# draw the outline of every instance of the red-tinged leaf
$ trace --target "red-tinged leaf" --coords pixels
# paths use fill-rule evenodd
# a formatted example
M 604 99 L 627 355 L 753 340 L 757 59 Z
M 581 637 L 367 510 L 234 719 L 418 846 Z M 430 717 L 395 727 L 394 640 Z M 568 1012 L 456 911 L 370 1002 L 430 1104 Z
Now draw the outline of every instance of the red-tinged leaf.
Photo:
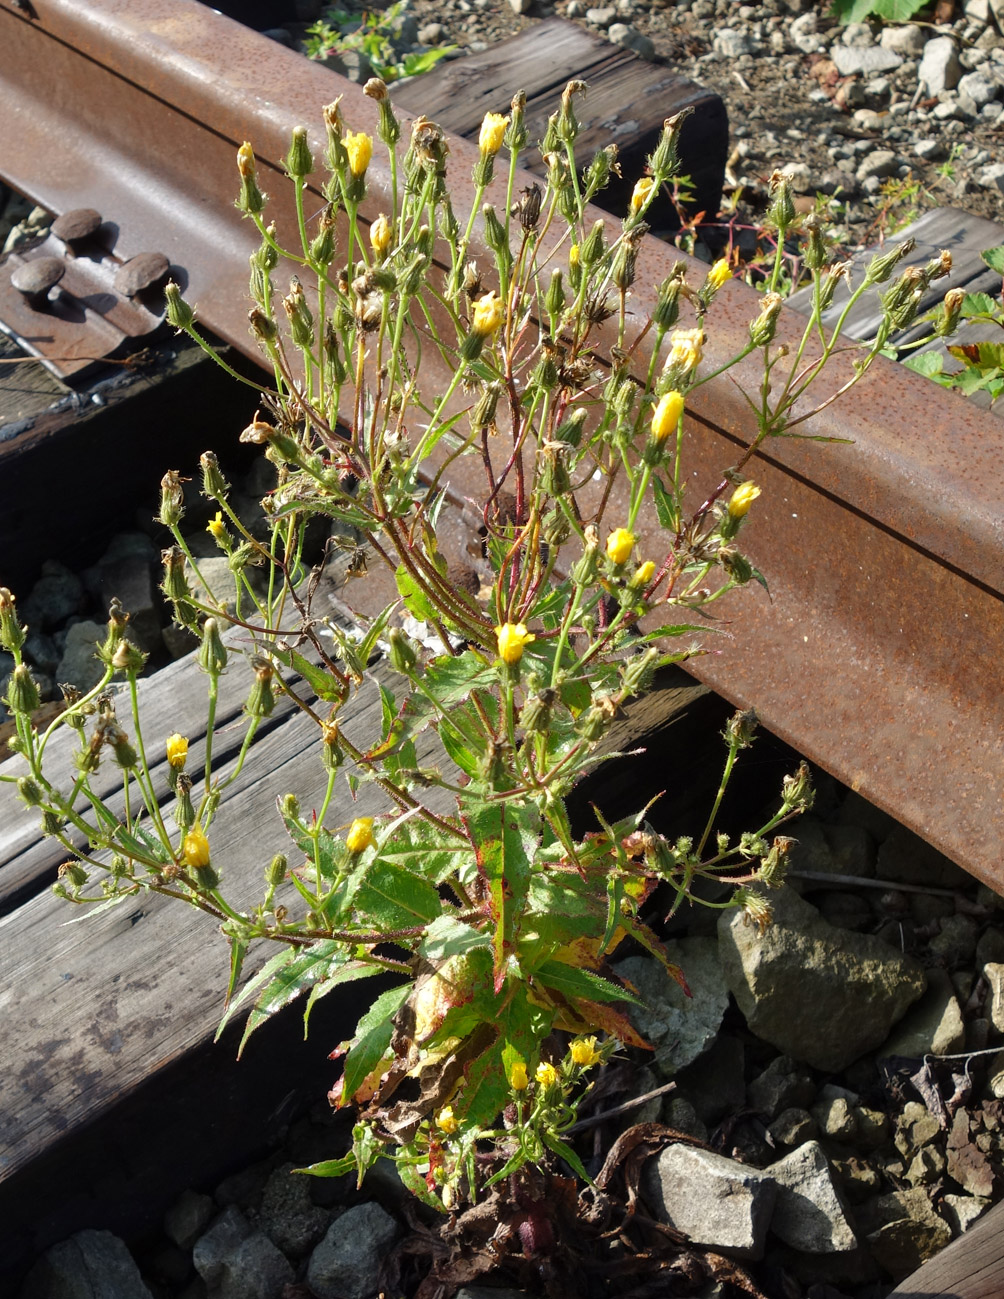
M 462 809 L 462 817 L 473 847 L 479 874 L 484 886 L 488 913 L 494 925 L 492 940 L 494 985 L 496 993 L 500 992 L 505 979 L 508 957 L 514 951 L 522 916 L 528 901 L 532 861 L 540 839 L 540 816 L 535 806 L 507 803 L 469 804 Z
M 638 1033 L 624 1012 L 607 1003 L 591 1002 L 579 999 L 571 1003 L 574 1010 L 591 1029 L 598 1029 L 617 1039 L 625 1045 L 651 1051 L 652 1045 Z

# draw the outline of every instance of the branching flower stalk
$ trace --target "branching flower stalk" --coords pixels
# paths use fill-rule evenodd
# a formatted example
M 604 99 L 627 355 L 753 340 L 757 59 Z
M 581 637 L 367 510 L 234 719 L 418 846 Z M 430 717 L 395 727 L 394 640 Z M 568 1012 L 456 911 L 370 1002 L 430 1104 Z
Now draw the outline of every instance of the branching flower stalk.
M 847 316 L 826 336 L 820 318 L 847 268 L 831 263 L 819 223 L 797 219 L 785 177 L 771 179 L 778 255 L 761 307 L 731 359 L 702 371 L 704 346 L 732 268 L 724 259 L 693 284 L 681 262 L 658 288 L 652 317 L 640 321 L 630 306 L 647 210 L 676 183 L 682 114 L 668 120 L 621 221 L 595 220 L 585 205 L 619 170 L 612 144 L 580 170 L 574 151 L 581 83 L 570 82 L 541 142 L 548 182 L 515 192 L 519 158 L 529 144 L 523 94 L 481 126 L 470 211 L 453 212 L 444 132 L 420 116 L 405 148 L 383 83 L 369 82 L 392 184 L 390 211 L 372 216 L 364 203 L 375 140 L 327 106 L 323 180 L 304 129 L 295 130 L 285 163 L 296 210 L 291 230 L 270 219 L 250 143 L 238 150 L 239 206 L 258 234 L 250 262 L 250 326 L 275 380 L 240 439 L 261 446 L 275 473 L 260 532 L 243 520 L 213 453 L 202 456 L 201 492 L 216 512 L 208 527 L 229 574 L 213 587 L 186 534 L 182 475 L 165 475 L 158 518 L 169 533 L 162 588 L 177 623 L 199 638 L 190 679 L 206 688 L 205 721 L 189 736 L 157 734 L 143 714 L 137 683 L 146 658 L 130 640 L 127 613 L 113 605 L 96 688 L 67 694 L 64 711 L 42 731 L 14 596 L 0 587 L 0 644 L 15 660 L 6 697 L 25 771 L 7 779 L 68 855 L 55 891 L 76 905 L 112 906 L 145 890 L 173 897 L 214 917 L 231 948 L 230 1014 L 253 1000 L 247 1032 L 296 995 L 317 998 L 376 974 L 392 976 L 345 1043 L 335 1103 L 358 1107 L 352 1151 L 312 1171 L 362 1173 L 379 1157 L 394 1158 L 415 1193 L 447 1209 L 530 1165 L 560 1157 L 586 1176 L 566 1142 L 587 1073 L 621 1044 L 644 1046 L 623 1008 L 636 997 L 611 971 L 609 957 L 629 938 L 683 982 L 652 927 L 656 904 L 739 906 L 762 927 L 791 842 L 776 831 L 812 803 L 806 768 L 786 779 L 777 813 L 733 841 L 719 827 L 722 800 L 755 722 L 747 713 L 729 723 L 722 785 L 692 836 L 668 840 L 650 809 L 581 830 L 566 806 L 575 783 L 613 755 L 602 743 L 624 703 L 652 690 L 658 669 L 700 653 L 713 633 L 706 610 L 761 576 L 739 546 L 760 489 L 745 471 L 768 438 L 788 436 L 863 375 L 948 260 L 896 272 L 903 249 L 877 257 L 854 295 L 882 284 L 883 325 L 836 393 L 819 388 Z M 317 787 L 273 795 L 293 849 L 263 864 L 264 894 L 249 908 L 230 895 L 216 813 L 280 700 L 316 727 Z M 688 404 L 697 388 L 722 373 L 746 374 L 759 356 L 747 447 L 703 500 L 688 492 Z M 322 520 L 341 575 L 386 566 L 399 596 L 362 627 L 351 628 L 315 611 L 321 568 L 310 570 L 309 530 Z M 483 524 L 482 555 L 462 572 L 446 561 L 436 536 L 453 468 L 465 458 L 483 479 L 471 504 Z M 799 237 L 813 280 L 813 310 L 797 346 L 776 345 L 782 246 Z M 364 739 L 345 733 L 354 699 L 379 696 L 380 730 Z M 240 742 L 220 736 L 221 698 L 244 684 Z M 169 322 L 205 346 L 193 312 L 173 285 L 167 295 Z M 502 152 L 508 153 L 504 211 L 485 202 Z M 264 942 L 276 951 L 237 992 L 246 956 Z M 50 776 L 61 736 L 74 760 L 71 776 Z M 305 198 L 313 176 L 325 202 L 314 216 Z M 448 366 L 445 382 L 429 381 L 428 357 Z

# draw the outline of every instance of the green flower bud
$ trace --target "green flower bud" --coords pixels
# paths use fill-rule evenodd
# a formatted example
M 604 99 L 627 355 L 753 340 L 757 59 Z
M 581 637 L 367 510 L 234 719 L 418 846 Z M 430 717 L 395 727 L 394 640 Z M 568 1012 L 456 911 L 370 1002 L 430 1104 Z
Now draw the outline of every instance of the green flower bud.
M 823 221 L 816 213 L 810 213 L 803 222 L 803 229 L 806 235 L 806 240 L 803 246 L 802 254 L 806 267 L 811 271 L 819 270 L 825 265 L 827 258 L 825 242 L 823 238 Z
M 20 625 L 17 617 L 15 600 L 9 589 L 5 587 L 0 587 L 0 646 L 13 653 L 19 650 L 24 643 L 27 633 L 27 628 Z
M 306 177 L 314 169 L 314 164 L 307 138 L 307 129 L 303 126 L 298 126 L 293 129 L 290 147 L 285 160 L 286 172 L 289 177 L 294 179 Z
M 249 311 L 248 316 L 251 333 L 259 344 L 270 350 L 275 346 L 278 335 L 278 327 L 274 319 L 258 308 L 253 308 Z
M 415 667 L 417 660 L 417 653 L 411 640 L 401 629 L 395 627 L 390 630 L 388 637 L 390 649 L 389 656 L 392 667 L 401 674 L 410 675 Z
M 663 334 L 675 325 L 679 317 L 679 296 L 685 282 L 682 265 L 678 263 L 671 274 L 660 285 L 655 309 L 653 313 L 653 324 Z
M 214 678 L 224 671 L 227 665 L 228 655 L 222 639 L 217 619 L 210 617 L 205 620 L 202 631 L 202 639 L 197 656 L 198 667 Z
M 605 250 L 604 229 L 605 222 L 601 219 L 595 222 L 589 234 L 581 246 L 579 255 L 580 261 L 587 269 L 592 268 L 602 257 Z
M 124 732 L 119 731 L 112 743 L 113 752 L 117 764 L 124 770 L 132 770 L 138 766 L 138 754 Z
M 727 721 L 724 737 L 729 747 L 739 749 L 749 747 L 752 743 L 759 721 L 756 712 L 752 709 L 738 711 Z
M 221 500 L 225 498 L 230 487 L 220 469 L 216 453 L 212 451 L 206 451 L 200 457 L 200 464 L 202 471 L 202 494 L 210 499 Z
M 634 283 L 637 253 L 635 246 L 626 240 L 621 242 L 615 254 L 611 274 L 612 281 L 617 289 L 624 293 Z
M 586 539 L 583 554 L 571 568 L 570 575 L 577 586 L 589 587 L 595 580 L 599 570 L 599 539 L 594 526 L 588 525 L 585 532 Z
M 680 134 L 686 120 L 694 111 L 693 106 L 689 106 L 664 121 L 662 134 L 655 150 L 648 158 L 648 168 L 657 186 L 676 174 L 679 168 L 679 154 L 678 150 Z
M 529 696 L 524 704 L 520 714 L 520 724 L 525 734 L 546 734 L 550 726 L 554 704 L 557 699 L 557 691 L 546 688 L 535 694 Z
M 910 238 L 901 244 L 873 257 L 866 271 L 864 284 L 868 285 L 882 283 L 888 280 L 894 270 L 901 260 L 914 250 L 916 243 L 916 239 Z
M 615 699 L 607 694 L 596 697 L 593 704 L 579 717 L 575 729 L 577 733 L 590 743 L 594 743 L 600 739 L 609 727 L 616 712 L 617 704 Z
M 176 825 L 185 832 L 189 831 L 195 823 L 195 811 L 191 800 L 192 778 L 185 772 L 177 772 L 175 779 L 175 786 L 176 802 L 174 812 L 174 820 Z
M 81 863 L 74 861 L 66 861 L 60 864 L 57 871 L 59 878 L 67 880 L 75 891 L 85 886 L 89 878 L 88 873 Z
M 568 82 L 562 94 L 560 109 L 556 126 L 557 133 L 560 140 L 567 144 L 573 143 L 579 132 L 579 125 L 574 113 L 573 96 L 586 90 L 586 85 L 584 81 L 575 79 Z
M 789 227 L 794 223 L 796 216 L 790 177 L 780 170 L 775 170 L 769 178 L 769 190 L 771 198 L 766 217 L 767 223 L 777 228 L 779 235 L 783 238 Z
M 299 801 L 294 794 L 288 794 L 280 800 L 280 811 L 283 818 L 290 820 L 298 820 L 300 815 L 300 806 Z
M 256 718 L 271 716 L 275 703 L 272 681 L 274 674 L 273 666 L 265 659 L 256 655 L 251 661 L 256 677 L 243 709 L 249 717 Z
M 111 665 L 115 670 L 125 673 L 127 677 L 135 676 L 143 670 L 148 656 L 130 641 L 124 638 L 119 641 L 111 660 Z
M 764 346 L 772 340 L 776 331 L 778 318 L 783 305 L 783 298 L 781 294 L 774 292 L 767 292 L 761 300 L 761 311 L 755 320 L 751 322 L 749 329 L 750 339 L 754 346 Z
M 11 712 L 15 714 L 30 714 L 38 708 L 41 702 L 38 688 L 25 664 L 21 663 L 16 665 L 9 679 L 6 699 Z
M 177 526 L 184 514 L 184 494 L 183 483 L 188 480 L 181 477 L 177 471 L 169 470 L 163 477 L 161 481 L 161 497 L 160 508 L 155 519 L 165 526 L 170 527 Z
M 564 289 L 562 271 L 557 267 L 552 272 L 544 303 L 546 312 L 552 319 L 558 316 L 564 309 L 566 298 Z
M 268 888 L 271 892 L 281 885 L 285 879 L 288 871 L 288 857 L 284 854 L 280 853 L 275 855 L 265 871 L 265 881 Z
M 588 416 L 588 410 L 583 406 L 576 406 L 570 410 L 561 424 L 553 435 L 553 440 L 566 442 L 571 446 L 576 447 L 580 444 L 585 422 Z
M 179 286 L 174 281 L 170 281 L 164 286 L 165 304 L 165 313 L 168 324 L 177 330 L 182 331 L 190 330 L 194 326 L 195 315 L 194 311 L 182 298 Z
M 48 837 L 52 837 L 58 835 L 64 827 L 65 821 L 55 812 L 50 809 L 45 809 L 42 814 L 40 829 L 43 836 Z
M 301 348 L 308 349 L 312 347 L 314 341 L 313 318 L 307 304 L 302 286 L 298 278 L 294 276 L 290 282 L 290 293 L 281 301 L 289 322 L 291 334 L 294 344 Z
M 524 148 L 529 138 L 529 133 L 525 123 L 526 95 L 524 91 L 518 91 L 511 100 L 510 111 L 510 121 L 504 137 L 504 144 L 512 156 Z
M 20 776 L 17 781 L 17 793 L 26 806 L 31 807 L 42 805 L 45 797 L 45 793 L 41 785 L 31 776 Z

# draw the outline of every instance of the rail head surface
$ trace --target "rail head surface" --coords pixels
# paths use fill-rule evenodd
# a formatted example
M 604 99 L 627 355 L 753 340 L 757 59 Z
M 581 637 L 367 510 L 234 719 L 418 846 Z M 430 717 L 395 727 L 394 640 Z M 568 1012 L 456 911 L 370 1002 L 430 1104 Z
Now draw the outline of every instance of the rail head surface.
M 851 398 L 815 416 L 810 430 L 818 436 L 853 439 L 854 446 L 774 440 L 754 470 L 772 506 L 750 531 L 752 557 L 771 579 L 771 599 L 753 591 L 734 600 L 719 650 L 694 664 L 694 673 L 738 704 L 756 706 L 767 726 L 998 890 L 1004 888 L 999 842 L 1004 789 L 1004 710 L 991 648 L 1004 640 L 1004 531 L 998 486 L 1004 455 L 1004 423 L 890 362 L 879 361 Z M 0 175 L 54 210 L 90 203 L 119 221 L 122 256 L 156 245 L 172 259 L 204 324 L 252 356 L 244 312 L 247 255 L 255 242 L 233 208 L 235 147 L 250 138 L 277 199 L 284 188 L 281 163 L 294 125 L 318 122 L 320 105 L 342 93 L 344 116 L 354 127 L 375 130 L 376 107 L 357 87 L 191 0 L 36 0 L 29 16 L 10 0 L 0 0 L 0 79 L 14 113 L 0 151 Z M 756 387 L 753 362 L 696 391 L 689 406 L 688 448 L 696 488 L 712 487 L 751 433 L 741 385 Z M 753 291 L 733 281 L 715 299 L 704 363 L 711 370 L 739 350 L 759 303 Z M 654 302 L 655 288 L 681 255 L 649 236 L 640 252 L 632 306 L 642 320 Z M 457 209 L 467 196 L 476 147 L 456 137 L 450 140 Z M 386 208 L 389 177 L 374 158 L 369 177 L 368 216 Z M 798 316 L 784 312 L 777 340 L 801 334 Z M 477 490 L 461 470 L 451 483 L 458 498 Z

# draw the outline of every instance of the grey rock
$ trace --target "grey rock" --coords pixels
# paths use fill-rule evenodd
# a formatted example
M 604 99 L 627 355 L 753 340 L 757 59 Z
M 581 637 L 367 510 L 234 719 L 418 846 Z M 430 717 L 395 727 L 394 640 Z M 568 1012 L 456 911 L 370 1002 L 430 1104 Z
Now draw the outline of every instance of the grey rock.
M 976 179 L 981 188 L 995 189 L 1004 194 L 1004 164 L 994 163 L 984 168 Z
M 259 1226 L 283 1253 L 299 1259 L 320 1240 L 329 1224 L 330 1214 L 325 1210 L 314 1205 L 311 1199 L 311 1184 L 315 1179 L 309 1176 L 295 1173 L 296 1165 L 292 1162 L 282 1164 L 271 1173 L 264 1189 L 259 1215 Z
M 510 7 L 515 14 L 519 15 L 523 15 L 531 13 L 534 6 L 535 0 L 508 0 Z
M 975 959 L 976 967 L 980 972 L 987 963 L 1004 963 L 1004 932 L 992 925 L 984 931 L 978 940 Z
M 721 1252 L 736 1258 L 757 1259 L 762 1257 L 765 1239 L 777 1194 L 776 1185 L 765 1179 L 760 1171 L 707 1151 L 681 1144 L 675 1144 L 665 1148 L 656 1159 L 647 1162 L 643 1175 L 643 1184 L 647 1197 L 665 1221 L 687 1235 L 695 1244 L 712 1245 Z
M 992 1024 L 998 1033 L 1004 1033 L 1004 963 L 994 962 L 987 962 L 983 968 L 983 975 L 987 982 L 989 989 L 989 996 L 987 1010 Z
M 633 25 L 621 22 L 611 24 L 607 31 L 607 37 L 613 43 L 628 49 L 647 61 L 652 61 L 655 57 L 655 46 L 651 39 L 636 29 Z
M 398 1234 L 398 1226 L 394 1219 L 376 1203 L 367 1203 L 351 1207 L 335 1221 L 311 1254 L 306 1275 L 307 1283 L 320 1299 L 368 1299 L 379 1291 L 379 1271 L 382 1258 Z
M 925 137 L 914 142 L 914 153 L 921 161 L 930 162 L 939 161 L 947 157 L 947 149 L 940 139 L 933 137 Z
M 846 1096 L 839 1094 L 833 1094 L 835 1090 L 828 1087 L 822 1089 L 819 1097 L 810 1110 L 818 1125 L 821 1135 L 831 1140 L 844 1143 L 850 1143 L 856 1135 L 857 1129 L 856 1115 Z
M 789 1246 L 813 1254 L 838 1253 L 856 1248 L 858 1243 L 831 1167 L 822 1149 L 816 1141 L 809 1141 L 763 1171 L 764 1178 L 773 1182 L 778 1190 L 770 1230 Z
M 873 927 L 875 917 L 871 907 L 865 898 L 856 893 L 843 890 L 829 890 L 824 892 L 812 894 L 812 901 L 824 919 L 833 926 L 859 932 L 870 931 Z
M 18 611 L 20 619 L 31 628 L 47 630 L 64 622 L 83 608 L 85 596 L 83 585 L 78 576 L 58 561 L 49 560 L 43 563 L 40 577 L 25 600 L 20 603 Z
M 616 21 L 617 17 L 616 6 L 605 6 L 587 9 L 585 18 L 592 25 L 604 29 Z
M 841 32 L 840 43 L 846 47 L 863 48 L 875 45 L 875 38 L 871 27 L 868 23 L 860 22 L 847 23 Z
M 22 649 L 29 660 L 41 671 L 51 674 L 55 672 L 61 657 L 61 653 L 53 637 L 30 628 Z M 11 659 L 9 668 L 4 669 L 4 664 L 0 660 L 0 676 L 13 668 L 13 660 Z M 4 660 L 9 656 L 3 655 Z
M 566 10 L 566 16 L 570 18 L 584 18 L 587 12 L 587 7 L 583 0 L 569 0 Z
M 391 19 L 389 25 L 395 47 L 403 52 L 409 49 L 420 40 L 419 25 L 415 16 L 405 10 Z
M 825 42 L 818 34 L 819 22 L 817 13 L 811 9 L 792 21 L 788 30 L 788 36 L 793 45 L 804 53 L 813 53 L 821 51 L 824 47 Z
M 338 74 L 357 84 L 363 84 L 374 75 L 371 64 L 362 51 L 355 49 L 345 49 L 338 52 L 330 52 L 317 61 Z
M 84 691 L 88 690 L 99 682 L 105 669 L 95 655 L 97 646 L 105 640 L 107 629 L 105 624 L 85 620 L 74 624 L 68 630 L 63 654 L 56 672 L 57 682 L 71 684 Z
M 951 1234 L 948 1224 L 935 1213 L 926 1190 L 918 1187 L 881 1196 L 858 1210 L 858 1219 L 877 1262 L 895 1278 L 906 1276 L 950 1242 Z
M 803 194 L 808 194 L 814 191 L 812 170 L 807 164 L 799 162 L 786 163 L 780 170 L 790 179 L 794 193 Z
M 970 115 L 960 102 L 950 99 L 936 104 L 930 115 L 936 120 L 947 122 L 954 119 L 961 120 L 967 119 Z
M 708 1138 L 708 1129 L 699 1117 L 693 1103 L 684 1095 L 672 1095 L 668 1099 L 665 1109 L 665 1124 L 675 1131 L 684 1133 L 705 1142 Z
M 880 38 L 880 46 L 907 59 L 918 59 L 922 56 L 928 38 L 925 29 L 915 24 L 906 24 L 902 25 L 890 25 L 883 28 Z
M 713 46 L 715 51 L 727 58 L 736 58 L 744 54 L 755 53 L 759 48 L 759 44 L 749 32 L 736 28 L 724 27 L 717 30 L 714 37 Z
M 123 1241 L 108 1231 L 87 1229 L 48 1249 L 31 1269 L 21 1293 L 22 1299 L 152 1299 L 151 1293 L 143 1281 L 138 1268 Z
M 293 1282 L 295 1274 L 290 1263 L 271 1240 L 263 1232 L 257 1231 L 242 1240 L 223 1262 L 222 1278 L 217 1293 L 218 1299 L 280 1299 L 286 1286 Z
M 147 653 L 155 652 L 162 643 L 160 603 L 152 570 L 149 561 L 139 555 L 102 563 L 100 583 L 102 604 L 107 614 L 113 598 L 118 599 L 123 609 L 129 616 L 126 636 Z
M 901 56 L 880 46 L 854 47 L 835 45 L 830 49 L 830 57 L 842 76 L 872 75 L 899 67 L 903 61 Z
M 942 1211 L 955 1235 L 961 1235 L 985 1212 L 991 1202 L 987 1197 L 966 1195 L 946 1194 L 942 1201 Z
M 943 91 L 952 89 L 958 84 L 961 74 L 961 69 L 958 59 L 956 42 L 950 37 L 945 36 L 934 38 L 926 42 L 918 71 L 918 80 L 925 88 L 928 95 L 933 96 L 940 95 Z
M 947 968 L 956 969 L 963 965 L 971 966 L 975 953 L 978 930 L 978 926 L 972 917 L 961 914 L 951 914 L 941 920 L 939 933 L 930 939 L 929 946 L 931 953 Z
M 681 968 L 693 995 L 689 997 L 656 959 L 645 956 L 629 957 L 615 965 L 616 973 L 636 987 L 645 1006 L 631 1008 L 630 1014 L 639 1031 L 654 1048 L 656 1066 L 666 1075 L 673 1075 L 700 1055 L 714 1040 L 728 1004 L 728 992 L 718 958 L 716 941 L 711 938 L 686 938 L 666 943 L 668 958 Z
M 209 1229 L 195 1243 L 193 1250 L 193 1264 L 199 1275 L 211 1289 L 221 1285 L 228 1260 L 235 1254 L 241 1244 L 253 1234 L 254 1230 L 242 1212 L 234 1205 L 229 1205 L 218 1217 Z
M 764 1115 L 769 1121 L 784 1110 L 792 1108 L 808 1108 L 816 1094 L 816 1087 L 805 1069 L 789 1056 L 781 1055 L 774 1058 L 757 1077 L 752 1080 L 747 1089 L 747 1102 L 750 1108 Z
M 971 113 L 976 114 L 987 104 L 997 99 L 1000 95 L 1001 87 L 996 81 L 977 71 L 973 71 L 962 77 L 956 87 L 961 106 Z
M 762 936 L 737 913 L 724 912 L 719 923 L 719 948 L 725 978 L 752 1032 L 791 1056 L 826 1071 L 838 1071 L 886 1039 L 891 1028 L 926 988 L 923 971 L 916 961 L 890 948 L 878 938 L 835 929 L 823 920 L 817 911 L 788 887 L 771 894 L 775 920 Z
M 190 1249 L 217 1210 L 212 1197 L 187 1189 L 165 1213 L 163 1225 L 165 1236 L 181 1249 Z
M 442 42 L 446 36 L 446 28 L 441 22 L 430 22 L 419 29 L 417 35 L 418 42 L 427 46 L 433 46 Z
M 818 1125 L 808 1110 L 798 1107 L 791 1107 L 782 1111 L 769 1126 L 769 1131 L 776 1144 L 783 1147 L 796 1147 L 815 1138 L 818 1134 Z
M 897 172 L 900 161 L 897 155 L 893 150 L 879 149 L 866 154 L 858 166 L 856 172 L 856 178 L 861 184 L 874 177 L 880 179 L 893 175 Z
M 965 1043 L 965 1027 L 960 1006 L 949 976 L 942 970 L 932 969 L 927 972 L 928 988 L 924 995 L 909 1011 L 883 1045 L 879 1054 L 884 1057 L 893 1055 L 919 1057 L 929 1053 L 939 1055 L 951 1053 L 962 1049 Z

